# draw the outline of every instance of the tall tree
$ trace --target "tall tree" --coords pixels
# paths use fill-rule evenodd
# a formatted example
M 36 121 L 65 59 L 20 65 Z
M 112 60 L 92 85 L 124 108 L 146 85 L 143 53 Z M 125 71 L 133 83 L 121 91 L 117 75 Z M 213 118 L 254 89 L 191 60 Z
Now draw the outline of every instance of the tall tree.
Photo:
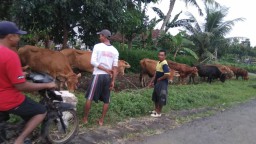
M 224 20 L 228 13 L 228 8 L 218 6 L 218 7 L 211 5 L 207 5 L 206 3 L 206 9 L 205 7 L 206 15 L 205 21 L 201 27 L 195 17 L 191 14 L 190 13 L 190 18 L 196 23 L 192 24 L 188 23 L 185 26 L 186 30 L 188 31 L 190 35 L 189 38 L 197 45 L 198 49 L 199 55 L 201 58 L 206 54 L 211 54 L 209 53 L 213 48 L 214 50 L 224 43 L 223 42 L 224 36 L 229 33 L 232 29 L 236 22 L 243 21 L 243 18 L 239 18 L 231 20 L 226 21 Z
M 100 30 L 104 28 L 108 28 L 112 31 L 116 31 L 118 23 L 120 23 L 120 17 L 124 11 L 125 0 L 109 0 L 105 1 L 99 0 L 77 0 L 73 1 L 61 0 L 25 0 L 27 1 L 21 0 L 23 1 L 16 1 L 12 8 L 13 15 L 17 21 L 19 23 L 29 31 L 45 31 L 47 35 L 54 39 L 55 43 L 62 43 L 64 48 L 66 48 L 67 42 L 69 40 L 71 40 L 77 37 L 81 38 L 87 45 L 93 45 L 98 40 L 96 33 Z M 78 29 L 79 35 L 74 31 L 74 28 Z
M 164 31 L 165 27 L 166 27 L 169 20 L 171 16 L 176 0 L 170 0 L 169 4 L 169 8 L 165 18 L 163 21 L 163 23 L 160 30 L 163 31 Z M 200 15 L 203 15 L 202 11 L 198 4 L 196 0 L 182 0 L 184 1 L 186 5 L 191 4 L 196 7 L 197 7 Z M 213 2 L 216 6 L 220 5 L 216 2 L 214 1 L 216 0 L 204 0 L 202 1 L 208 3 L 213 4 Z

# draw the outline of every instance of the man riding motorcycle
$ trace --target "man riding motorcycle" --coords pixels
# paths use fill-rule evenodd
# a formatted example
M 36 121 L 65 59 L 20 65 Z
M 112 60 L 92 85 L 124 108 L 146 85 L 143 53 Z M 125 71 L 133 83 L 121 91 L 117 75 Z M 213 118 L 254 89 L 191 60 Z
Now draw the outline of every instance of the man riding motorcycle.
M 9 113 L 17 115 L 21 117 L 26 123 L 26 124 L 22 132 L 15 141 L 14 144 L 23 144 L 25 140 L 29 135 L 44 119 L 46 115 L 46 108 L 40 104 L 36 102 L 22 94 L 22 91 L 37 91 L 43 89 L 51 89 L 56 87 L 56 84 L 54 82 L 50 83 L 35 83 L 27 82 L 21 68 L 21 64 L 18 56 L 16 52 L 16 48 L 20 40 L 20 35 L 28 33 L 26 31 L 22 31 L 18 29 L 15 23 L 7 21 L 1 21 L 0 24 L 0 100 L 1 98 L 0 105 L 0 114 L 1 118 L 8 117 Z

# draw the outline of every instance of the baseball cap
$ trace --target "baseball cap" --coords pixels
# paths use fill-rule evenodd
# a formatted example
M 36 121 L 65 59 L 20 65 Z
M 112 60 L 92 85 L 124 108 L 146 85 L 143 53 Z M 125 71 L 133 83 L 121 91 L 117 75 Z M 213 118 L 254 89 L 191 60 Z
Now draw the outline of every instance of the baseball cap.
M 24 34 L 28 34 L 27 33 L 26 31 L 19 30 L 15 23 L 8 21 L 1 21 L 0 24 L 0 35 L 15 34 L 22 34 L 20 35 Z
M 111 36 L 111 32 L 109 30 L 105 29 L 101 30 L 103 31 L 97 32 L 97 34 L 101 34 L 106 37 L 109 38 Z

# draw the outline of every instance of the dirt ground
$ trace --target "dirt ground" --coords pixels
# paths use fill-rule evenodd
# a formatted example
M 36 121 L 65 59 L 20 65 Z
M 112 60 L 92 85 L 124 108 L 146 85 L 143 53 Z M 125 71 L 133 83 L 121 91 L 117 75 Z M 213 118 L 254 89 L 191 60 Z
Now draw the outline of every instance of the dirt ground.
M 142 88 L 141 85 L 139 78 L 139 74 L 129 73 L 130 74 L 126 74 L 123 76 L 118 75 L 116 79 L 115 86 L 115 92 L 117 92 L 128 89 L 138 89 Z M 89 84 L 91 78 L 91 74 L 89 73 L 82 73 L 82 76 L 79 81 L 78 87 L 78 91 L 84 92 L 87 88 Z M 178 79 L 176 78 L 174 78 L 174 82 L 171 84 L 178 84 Z M 148 76 L 146 80 L 149 84 L 149 81 L 152 79 L 149 77 Z
M 72 144 L 85 144 L 83 143 L 90 144 L 126 144 L 130 143 L 139 142 L 145 138 L 145 137 L 163 133 L 169 130 L 180 126 L 181 124 L 182 123 L 178 122 L 177 118 L 182 117 L 186 117 L 200 113 L 203 113 L 208 111 L 211 109 L 191 109 L 193 110 L 173 111 L 169 113 L 163 114 L 161 118 L 153 118 L 149 116 L 142 117 L 138 118 L 132 118 L 125 120 L 122 122 L 120 122 L 113 126 L 103 126 L 89 129 L 85 127 L 84 128 L 80 128 L 80 133 L 69 143 Z

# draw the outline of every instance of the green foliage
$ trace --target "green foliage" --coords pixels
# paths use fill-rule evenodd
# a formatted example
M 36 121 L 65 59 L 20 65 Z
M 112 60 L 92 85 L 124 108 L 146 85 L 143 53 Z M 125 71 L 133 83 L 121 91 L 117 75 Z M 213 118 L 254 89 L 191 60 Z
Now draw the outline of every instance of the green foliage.
M 218 62 L 224 65 L 234 66 L 237 67 L 245 69 L 250 72 L 255 73 L 256 73 L 256 65 L 250 64 L 239 63 L 223 61 L 222 60 Z

